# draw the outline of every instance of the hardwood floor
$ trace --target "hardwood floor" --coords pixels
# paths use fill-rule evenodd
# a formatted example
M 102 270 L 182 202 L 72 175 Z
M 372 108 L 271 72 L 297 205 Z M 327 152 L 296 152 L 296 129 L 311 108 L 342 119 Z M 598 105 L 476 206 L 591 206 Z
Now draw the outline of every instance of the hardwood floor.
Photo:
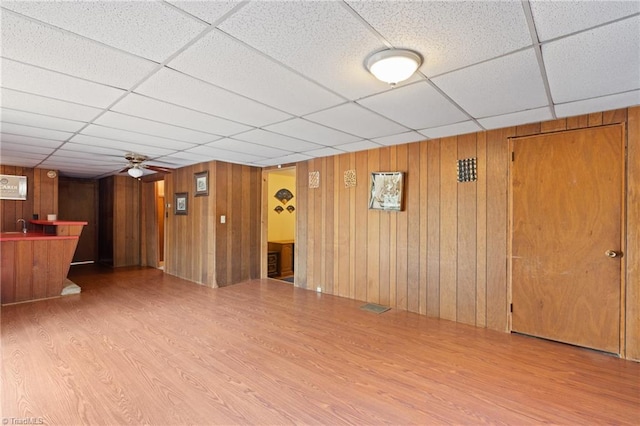
M 640 364 L 586 350 L 517 335 L 506 334 L 394 310 L 378 315 L 358 309 L 362 302 L 306 291 L 277 280 L 258 280 L 219 289 L 210 289 L 172 277 L 154 269 L 131 268 L 117 270 L 73 269 L 71 277 L 82 289 L 82 294 L 45 301 L 2 307 L 2 415 L 9 425 L 28 417 L 51 425 L 188 424 L 466 424 L 489 423 L 526 424 L 638 424 L 640 417 Z

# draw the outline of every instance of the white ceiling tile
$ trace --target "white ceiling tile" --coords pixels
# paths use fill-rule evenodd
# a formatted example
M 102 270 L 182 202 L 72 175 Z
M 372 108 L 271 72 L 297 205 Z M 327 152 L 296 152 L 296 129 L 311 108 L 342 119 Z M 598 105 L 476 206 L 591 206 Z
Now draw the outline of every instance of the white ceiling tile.
M 633 106 L 640 105 L 640 90 L 637 90 L 628 92 L 596 98 L 555 105 L 555 110 L 557 117 L 566 117 L 610 110 Z
M 46 23 L 140 56 L 161 62 L 174 53 L 206 28 L 206 24 L 190 17 L 161 2 L 134 1 L 3 1 L 3 7 Z
M 89 154 L 94 155 L 108 155 L 119 158 L 124 158 L 124 155 L 130 151 L 128 150 L 119 148 L 94 145 L 90 142 L 93 140 L 85 140 L 84 143 L 79 143 L 67 142 L 60 148 L 66 151 L 71 151 L 76 152 L 80 155 L 85 155 Z
M 264 127 L 264 129 L 299 139 L 305 140 L 319 144 L 329 146 L 358 141 L 362 138 L 342 132 L 341 132 L 301 118 L 295 118 L 283 122 Z
M 178 150 L 186 149 L 194 146 L 195 144 L 187 142 L 174 140 L 146 134 L 139 133 L 113 128 L 96 125 L 93 124 L 82 130 L 82 134 L 104 138 L 118 140 L 157 147 L 161 147 L 169 149 Z
M 300 153 L 295 153 L 297 154 L 293 154 L 281 157 L 275 158 L 256 161 L 254 163 L 261 166 L 270 166 L 282 164 L 287 164 L 305 161 L 310 160 L 312 157 L 308 155 Z
M 41 163 L 42 159 L 28 158 L 17 156 L 2 156 L 2 165 L 9 165 L 19 167 L 28 167 L 33 168 L 37 166 Z
M 73 133 L 81 129 L 87 123 L 83 122 L 70 120 L 38 114 L 4 108 L 0 108 L 0 118 L 3 123 L 11 123 L 42 128 L 69 132 Z
M 542 51 L 552 96 L 554 103 L 562 103 L 628 91 L 640 88 L 640 17 L 636 16 L 616 23 L 601 27 L 542 45 Z
M 429 76 L 433 76 L 520 49 L 532 43 L 522 5 L 514 1 L 408 1 L 404 2 L 388 1 L 373 2 L 361 1 L 348 1 L 349 5 L 395 47 L 409 48 L 418 51 L 424 58 L 424 64 L 420 69 Z
M 241 140 L 284 150 L 290 152 L 299 152 L 308 150 L 321 148 L 320 145 L 282 135 L 259 129 L 258 129 L 237 135 L 234 138 Z
M 262 126 L 289 119 L 290 115 L 254 101 L 216 87 L 175 71 L 165 68 L 159 72 L 136 89 L 136 91 L 154 98 L 177 104 L 182 106 L 211 114 L 251 126 Z
M 381 145 L 371 141 L 366 140 L 363 141 L 352 143 L 336 146 L 335 148 L 348 152 L 353 152 L 372 149 L 379 148 L 381 147 Z
M 335 155 L 339 155 L 344 153 L 344 151 L 339 150 L 332 147 L 325 147 L 323 148 L 304 152 L 304 154 L 308 155 L 314 158 L 330 156 Z
M 204 133 L 181 127 L 174 126 L 158 122 L 113 112 L 107 112 L 93 122 L 96 124 L 114 128 L 122 129 L 156 136 L 185 141 L 196 144 L 206 143 L 211 142 L 220 138 L 220 136 Z
M 203 132 L 224 136 L 228 136 L 245 131 L 250 130 L 251 127 L 235 122 L 185 108 L 153 99 L 133 93 L 131 93 L 115 105 L 112 110 L 147 119 L 164 122 L 168 124 L 189 128 Z
M 276 157 L 286 155 L 292 153 L 293 150 L 284 150 L 275 148 L 268 146 L 251 143 L 229 138 L 225 138 L 206 145 L 209 146 L 236 152 L 243 152 L 252 154 L 263 157 Z
M 14 134 L 4 133 L 0 133 L 0 138 L 1 144 L 7 143 L 11 143 L 44 147 L 51 148 L 56 148 L 62 145 L 63 142 L 60 140 L 52 140 L 43 138 L 28 136 Z
M 207 161 L 216 160 L 227 161 L 237 163 L 251 163 L 263 159 L 264 157 L 247 153 L 239 153 L 225 150 L 208 145 L 201 145 L 183 152 L 187 153 L 198 154 L 201 156 L 201 161 Z
M 30 111 L 34 113 L 73 120 L 82 121 L 89 121 L 98 115 L 101 111 L 100 109 L 58 100 L 17 91 L 9 89 L 2 88 L 0 92 L 0 96 L 2 107 L 25 111 Z
M 450 136 L 459 135 L 470 133 L 483 130 L 472 120 L 462 122 L 449 125 L 426 129 L 420 130 L 420 133 L 430 138 L 438 138 Z
M 516 53 L 444 75 L 433 79 L 434 83 L 459 105 L 475 118 L 497 115 L 539 107 L 547 104 L 547 97 L 536 57 L 533 49 L 527 49 Z
M 394 135 L 392 135 L 380 138 L 375 138 L 371 140 L 382 145 L 388 146 L 409 143 L 425 140 L 425 136 L 420 133 L 414 131 L 410 131 Z
M 640 12 L 640 2 L 636 1 L 550 1 L 530 0 L 531 9 L 538 36 L 541 42 L 586 29 Z
M 221 32 L 215 31 L 208 34 L 169 63 L 170 67 L 247 97 L 295 115 L 302 115 L 342 103 L 344 99 L 317 85 Z
M 70 164 L 83 166 L 94 165 L 113 168 L 122 165 L 123 168 L 127 164 L 123 157 L 122 161 L 108 156 L 101 156 L 97 155 L 89 158 L 76 156 L 73 151 L 59 150 L 48 158 L 48 162 L 55 162 L 58 164 Z
M 200 162 L 205 161 L 201 153 L 194 153 L 187 151 L 179 151 L 167 156 L 158 157 L 159 160 L 168 161 L 183 165 L 192 164 L 195 162 Z
M 230 12 L 236 6 L 243 2 L 243 0 L 218 0 L 214 1 L 206 0 L 205 1 L 191 0 L 184 1 L 168 0 L 168 2 L 196 17 L 210 24 L 214 24 L 226 14 Z
M 73 133 L 34 127 L 10 123 L 6 123 L 2 122 L 0 126 L 2 133 L 6 133 L 31 137 L 63 141 L 68 139 Z
M 376 112 L 410 128 L 415 129 L 445 125 L 461 121 L 469 118 L 461 110 L 443 96 L 432 86 L 426 82 L 420 82 L 398 88 L 360 100 L 358 103 Z
M 17 143 L 6 142 L 4 139 L 0 145 L 0 156 L 4 155 L 9 152 L 17 152 L 32 153 L 44 155 L 48 155 L 54 152 L 55 148 L 48 147 L 44 146 L 28 145 Z
M 292 68 L 349 99 L 356 99 L 378 92 L 384 86 L 366 71 L 363 62 L 368 54 L 385 47 L 377 37 L 340 2 L 310 1 L 288 2 L 251 2 L 221 24 L 219 28 Z
M 0 153 L 0 159 L 2 162 L 2 164 L 6 164 L 5 162 L 5 158 L 23 158 L 25 159 L 42 161 L 50 154 L 33 152 L 17 150 L 2 150 Z
M 513 113 L 481 119 L 477 121 L 486 129 L 494 129 L 512 126 L 529 123 L 549 120 L 553 119 L 553 115 L 548 107 L 544 107 Z
M 127 92 L 122 90 L 68 76 L 55 72 L 19 63 L 2 57 L 2 87 L 9 88 L 21 91 L 95 107 L 107 107 Z
M 349 103 L 306 116 L 305 118 L 326 126 L 365 138 L 381 137 L 410 130 L 404 127 L 353 103 Z
M 129 88 L 151 72 L 157 66 L 152 62 L 126 54 L 90 41 L 70 33 L 39 24 L 5 11 L 0 19 L 2 23 L 1 33 L 3 48 L 3 57 L 35 65 L 56 71 L 121 88 Z
M 169 149 L 156 146 L 144 145 L 126 141 L 102 138 L 98 137 L 80 134 L 78 134 L 73 136 L 70 141 L 74 143 L 91 145 L 100 147 L 104 147 L 123 150 L 125 152 L 133 152 L 151 157 L 173 154 L 176 149 Z

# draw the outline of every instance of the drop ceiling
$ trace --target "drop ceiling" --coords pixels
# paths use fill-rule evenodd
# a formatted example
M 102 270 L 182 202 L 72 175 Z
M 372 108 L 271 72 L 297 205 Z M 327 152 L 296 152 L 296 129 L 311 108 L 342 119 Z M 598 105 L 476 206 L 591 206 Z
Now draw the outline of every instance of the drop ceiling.
M 264 167 L 307 160 L 312 158 L 618 108 L 640 104 L 640 2 L 636 1 L 424 1 L 308 1 L 1 1 L 1 115 L 0 164 L 55 169 L 70 177 L 97 178 L 118 173 L 126 164 L 124 153 L 133 152 L 148 156 L 152 165 L 179 167 L 214 160 Z M 394 88 L 376 80 L 362 65 L 370 53 L 390 47 L 415 49 L 425 58 L 414 77 Z

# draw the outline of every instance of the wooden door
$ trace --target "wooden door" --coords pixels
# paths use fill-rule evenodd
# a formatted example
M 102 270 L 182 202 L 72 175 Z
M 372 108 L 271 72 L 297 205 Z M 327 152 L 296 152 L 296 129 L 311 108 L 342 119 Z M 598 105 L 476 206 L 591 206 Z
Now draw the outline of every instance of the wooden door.
M 512 301 L 513 305 L 512 330 L 523 333 L 614 353 L 620 353 L 621 255 L 623 160 L 623 127 L 618 125 L 513 139 L 512 186 Z

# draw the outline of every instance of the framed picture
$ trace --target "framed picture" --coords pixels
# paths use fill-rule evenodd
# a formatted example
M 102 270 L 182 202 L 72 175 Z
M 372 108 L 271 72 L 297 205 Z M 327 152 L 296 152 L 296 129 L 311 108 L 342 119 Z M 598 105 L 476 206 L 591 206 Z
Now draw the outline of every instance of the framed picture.
M 202 171 L 204 172 L 194 173 L 195 181 L 195 196 L 209 196 L 208 183 L 208 171 Z
M 188 193 L 185 192 L 181 193 L 175 193 L 174 206 L 174 215 L 187 215 L 188 207 Z
M 27 176 L 22 176 L 8 175 L 0 174 L 0 199 L 13 200 L 27 200 Z
M 371 175 L 371 184 L 369 205 L 369 209 L 392 211 L 401 211 L 403 198 L 403 172 L 373 172 Z

